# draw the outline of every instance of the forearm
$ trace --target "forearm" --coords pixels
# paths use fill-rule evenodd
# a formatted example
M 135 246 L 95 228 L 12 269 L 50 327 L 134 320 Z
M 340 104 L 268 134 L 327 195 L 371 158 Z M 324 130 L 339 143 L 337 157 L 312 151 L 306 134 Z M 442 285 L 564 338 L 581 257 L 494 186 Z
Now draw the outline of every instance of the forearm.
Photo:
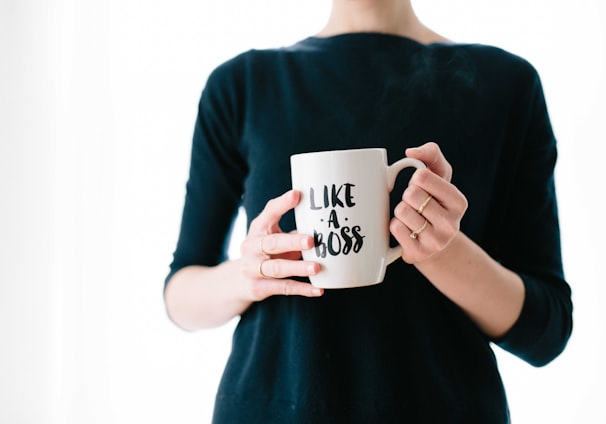
M 484 250 L 459 231 L 447 248 L 426 260 L 415 264 L 418 270 L 440 291 L 465 311 L 484 333 L 493 338 L 500 338 L 511 328 L 520 315 L 524 301 L 525 291 L 523 281 L 517 274 L 506 268 L 490 257 Z
M 214 267 L 194 266 L 188 266 L 175 273 L 168 283 L 165 292 L 165 302 L 168 315 L 175 324 L 184 329 L 189 331 L 220 326 L 242 313 L 252 304 L 243 293 L 245 285 L 239 281 L 242 277 L 239 261 L 228 261 Z

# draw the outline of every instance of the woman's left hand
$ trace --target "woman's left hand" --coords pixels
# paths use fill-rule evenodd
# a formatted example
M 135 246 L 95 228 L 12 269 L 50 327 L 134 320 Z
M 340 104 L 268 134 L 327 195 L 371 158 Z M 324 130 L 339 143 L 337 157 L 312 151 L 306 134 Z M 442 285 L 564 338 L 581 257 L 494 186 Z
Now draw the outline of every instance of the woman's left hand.
M 459 232 L 460 222 L 468 206 L 467 199 L 451 182 L 452 168 L 445 158 L 437 144 L 433 142 L 429 142 L 419 147 L 407 149 L 406 155 L 412 158 L 419 159 L 427 165 L 426 169 L 417 170 L 411 178 L 408 186 L 403 193 L 402 200 L 394 209 L 394 216 L 390 224 L 390 231 L 402 247 L 402 257 L 405 262 L 413 264 L 423 261 L 444 250 Z

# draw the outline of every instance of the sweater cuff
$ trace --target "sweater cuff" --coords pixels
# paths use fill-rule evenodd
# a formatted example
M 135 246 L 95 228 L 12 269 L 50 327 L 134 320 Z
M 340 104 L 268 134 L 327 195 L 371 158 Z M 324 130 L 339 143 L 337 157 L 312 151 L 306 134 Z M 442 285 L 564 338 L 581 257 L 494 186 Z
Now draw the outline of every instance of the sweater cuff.
M 558 309 L 557 304 L 551 301 L 549 292 L 542 287 L 543 282 L 524 274 L 520 274 L 525 286 L 525 295 L 523 307 L 519 318 L 509 331 L 500 340 L 493 340 L 498 346 L 515 355 L 532 365 L 537 367 L 545 365 L 555 358 L 562 351 L 565 344 L 556 332 L 561 334 L 560 318 L 557 313 Z

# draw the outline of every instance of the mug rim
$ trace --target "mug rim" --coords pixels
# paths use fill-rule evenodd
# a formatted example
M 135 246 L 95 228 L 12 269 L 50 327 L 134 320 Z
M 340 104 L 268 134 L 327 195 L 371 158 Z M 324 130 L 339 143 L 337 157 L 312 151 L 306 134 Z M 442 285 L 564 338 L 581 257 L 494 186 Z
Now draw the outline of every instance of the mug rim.
M 378 147 L 369 147 L 367 148 L 363 148 L 341 149 L 329 150 L 313 151 L 297 153 L 291 155 L 291 158 L 300 157 L 311 155 L 318 155 L 340 153 L 352 153 L 369 152 L 374 151 L 379 152 L 386 153 L 386 148 Z

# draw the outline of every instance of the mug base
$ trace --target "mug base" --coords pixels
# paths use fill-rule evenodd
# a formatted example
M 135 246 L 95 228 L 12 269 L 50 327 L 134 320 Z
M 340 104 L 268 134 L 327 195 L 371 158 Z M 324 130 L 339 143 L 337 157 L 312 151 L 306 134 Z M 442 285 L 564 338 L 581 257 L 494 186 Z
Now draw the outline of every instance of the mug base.
M 374 282 L 369 282 L 363 283 L 359 282 L 349 283 L 327 284 L 323 283 L 310 283 L 315 287 L 325 289 L 344 289 L 353 288 L 366 287 L 382 283 L 382 281 L 376 281 Z

